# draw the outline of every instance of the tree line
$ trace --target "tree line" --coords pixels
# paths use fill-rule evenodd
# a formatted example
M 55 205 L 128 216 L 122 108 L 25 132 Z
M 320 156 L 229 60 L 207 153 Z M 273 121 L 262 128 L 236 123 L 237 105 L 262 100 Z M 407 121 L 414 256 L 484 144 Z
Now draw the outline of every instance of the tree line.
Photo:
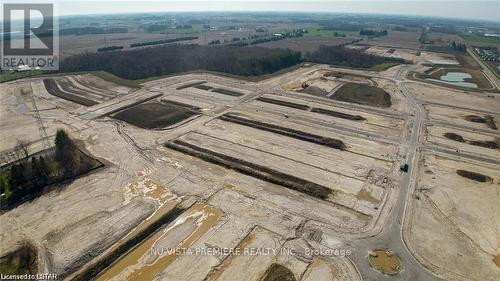
M 351 49 L 346 48 L 342 46 L 320 46 L 318 50 L 311 52 L 306 53 L 305 58 L 306 61 L 344 66 L 353 67 L 368 68 L 381 63 L 390 62 L 402 63 L 406 62 L 403 59 L 395 58 L 382 57 L 364 53 L 357 50 Z
M 386 30 L 379 31 L 367 29 L 361 29 L 359 33 L 359 35 L 371 36 L 375 37 L 386 36 L 388 35 L 388 31 Z
M 173 43 L 181 41 L 185 41 L 198 39 L 198 37 L 196 36 L 188 36 L 184 37 L 180 37 L 169 39 L 153 41 L 142 42 L 140 43 L 134 43 L 130 44 L 130 48 L 131 48 L 156 45 L 169 43 Z
M 69 72 L 103 70 L 127 79 L 138 79 L 196 70 L 205 70 L 221 72 L 244 76 L 254 76 L 271 73 L 297 64 L 301 62 L 301 52 L 282 49 L 274 49 L 255 47 L 248 47 L 242 48 L 227 46 L 218 46 L 184 45 L 173 44 L 169 45 L 156 46 L 126 51 L 93 53 L 88 52 L 68 57 L 61 62 L 61 71 Z
M 463 43 L 457 43 L 454 41 L 452 41 L 449 45 L 450 48 L 456 51 L 462 52 L 466 52 L 467 49 L 465 44 Z
M 301 52 L 284 49 L 275 49 L 252 46 L 246 47 L 243 41 L 237 41 L 229 45 L 218 46 L 186 45 L 177 44 L 156 46 L 126 51 L 95 53 L 88 52 L 71 56 L 62 61 L 60 69 L 64 72 L 94 71 L 99 70 L 106 71 L 122 78 L 133 80 L 197 70 L 204 70 L 220 72 L 243 76 L 256 76 L 271 73 L 304 62 L 311 62 L 353 67 L 369 68 L 377 64 L 388 62 L 405 63 L 403 59 L 383 57 L 363 53 L 362 51 L 347 48 L 343 45 L 335 46 L 320 46 L 316 51 L 304 53 L 302 56 Z
M 29 156 L 26 150 L 22 159 L 0 170 L 0 194 L 3 194 L 1 202 L 2 208 L 16 203 L 26 196 L 40 194 L 43 187 L 79 175 L 88 171 L 94 167 L 97 161 L 85 155 L 79 150 L 74 142 L 67 134 L 64 130 L 58 130 L 56 134 L 55 143 L 55 150 L 38 156 Z

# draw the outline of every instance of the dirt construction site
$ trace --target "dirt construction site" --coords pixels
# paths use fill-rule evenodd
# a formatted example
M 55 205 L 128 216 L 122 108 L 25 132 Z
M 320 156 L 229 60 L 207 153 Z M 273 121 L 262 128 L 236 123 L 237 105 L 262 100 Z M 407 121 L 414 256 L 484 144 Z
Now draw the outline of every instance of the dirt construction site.
M 57 129 L 62 128 L 90 155 L 105 165 L 57 189 L 2 213 L 0 217 L 0 252 L 11 253 L 27 242 L 36 249 L 37 272 L 57 274 L 59 280 L 386 280 L 493 280 L 500 274 L 499 224 L 500 158 L 500 95 L 483 92 L 468 92 L 405 79 L 408 71 L 423 71 L 425 67 L 414 64 L 395 66 L 380 72 L 337 68 L 325 65 L 306 65 L 296 70 L 256 82 L 203 73 L 174 76 L 145 82 L 138 88 L 119 85 L 90 74 L 39 77 L 3 83 L 0 100 L 2 140 L 0 144 L 2 166 L 21 157 L 15 148 L 22 139 L 31 155 L 51 147 Z M 372 267 L 377 255 L 390 257 L 384 265 L 391 276 Z M 410 167 L 408 172 L 400 171 L 405 163 Z M 437 60 L 450 58 L 433 53 Z

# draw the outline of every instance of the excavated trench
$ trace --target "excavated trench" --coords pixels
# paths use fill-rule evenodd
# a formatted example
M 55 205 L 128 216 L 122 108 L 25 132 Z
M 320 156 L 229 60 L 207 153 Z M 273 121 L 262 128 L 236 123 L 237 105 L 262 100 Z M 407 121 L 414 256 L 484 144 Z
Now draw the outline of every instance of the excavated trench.
M 492 182 L 492 178 L 486 175 L 470 171 L 464 170 L 457 170 L 456 173 L 461 176 L 475 181 L 484 183 L 487 182 Z
M 337 149 L 344 150 L 348 147 L 340 140 L 317 135 L 312 134 L 296 130 L 289 128 L 261 122 L 244 118 L 231 113 L 227 113 L 219 117 L 221 120 L 255 128 L 271 132 L 301 140 L 326 146 Z
M 283 106 L 293 108 L 304 110 L 309 110 L 310 108 L 309 106 L 302 104 L 295 103 L 286 101 L 273 99 L 264 97 L 260 97 L 256 99 L 256 100 L 267 103 Z
M 334 117 L 339 118 L 356 121 L 364 121 L 367 119 L 359 115 L 353 115 L 336 111 L 326 109 L 322 108 L 310 107 L 306 105 L 285 101 L 279 100 L 264 97 L 260 97 L 255 100 L 263 102 L 282 106 L 299 109 L 313 112 Z
M 192 87 L 206 83 L 208 81 L 199 81 L 201 82 L 197 82 L 185 84 L 180 86 L 176 88 L 176 90 L 180 90 Z
M 277 171 L 273 169 L 219 153 L 203 148 L 194 145 L 178 139 L 165 144 L 166 147 L 201 159 L 239 172 L 259 179 L 289 188 L 320 199 L 324 200 L 334 195 L 334 191 L 324 186 L 287 174 Z
M 81 281 L 92 280 L 102 272 L 104 271 L 113 264 L 125 254 L 137 246 L 167 225 L 172 222 L 189 208 L 187 207 L 179 207 L 177 206 L 162 216 L 157 220 L 129 239 L 120 244 L 117 248 L 92 264 L 72 279 L 72 281 Z

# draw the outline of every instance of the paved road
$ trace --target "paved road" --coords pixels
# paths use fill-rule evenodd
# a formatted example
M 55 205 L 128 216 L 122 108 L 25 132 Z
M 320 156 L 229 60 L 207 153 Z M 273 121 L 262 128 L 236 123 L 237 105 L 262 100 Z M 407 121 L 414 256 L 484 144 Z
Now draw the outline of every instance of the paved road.
M 475 53 L 475 52 L 471 50 L 472 48 L 471 46 L 467 46 L 467 51 L 476 61 L 483 69 L 483 71 L 485 74 L 487 78 L 497 89 L 500 88 L 500 79 L 498 79 L 496 75 L 493 73 L 489 67 L 485 65 L 485 64 Z
M 417 149 L 419 146 L 419 136 L 422 125 L 422 108 L 417 102 L 411 94 L 407 92 L 402 83 L 406 73 L 413 68 L 409 67 L 399 73 L 396 80 L 397 89 L 403 94 L 415 113 L 413 126 L 408 145 L 408 153 L 405 161 L 410 165 L 410 171 L 406 174 L 402 174 L 400 189 L 396 205 L 390 212 L 387 222 L 380 233 L 372 237 L 360 239 L 353 241 L 349 244 L 353 249 L 353 254 L 351 257 L 357 266 L 364 280 L 370 281 L 379 280 L 422 280 L 429 281 L 441 279 L 434 275 L 420 264 L 416 260 L 411 254 L 404 243 L 402 236 L 402 227 L 406 209 L 406 205 L 409 199 L 412 181 L 411 179 L 416 176 L 418 164 Z M 386 248 L 390 249 L 401 258 L 403 264 L 403 268 L 401 272 L 394 276 L 386 276 L 371 268 L 367 261 L 368 251 L 378 248 Z

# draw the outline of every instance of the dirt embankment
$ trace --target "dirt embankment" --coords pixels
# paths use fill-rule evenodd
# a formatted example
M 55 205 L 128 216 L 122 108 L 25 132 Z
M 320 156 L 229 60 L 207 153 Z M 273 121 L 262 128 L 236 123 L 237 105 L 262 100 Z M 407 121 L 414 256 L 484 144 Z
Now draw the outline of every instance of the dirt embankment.
M 48 79 L 43 79 L 43 82 L 46 89 L 49 93 L 60 98 L 73 102 L 86 106 L 92 106 L 98 104 L 98 102 L 89 99 L 76 95 L 66 92 L 61 91 L 57 85 L 57 84 L 54 79 L 52 79 L 46 78 Z

